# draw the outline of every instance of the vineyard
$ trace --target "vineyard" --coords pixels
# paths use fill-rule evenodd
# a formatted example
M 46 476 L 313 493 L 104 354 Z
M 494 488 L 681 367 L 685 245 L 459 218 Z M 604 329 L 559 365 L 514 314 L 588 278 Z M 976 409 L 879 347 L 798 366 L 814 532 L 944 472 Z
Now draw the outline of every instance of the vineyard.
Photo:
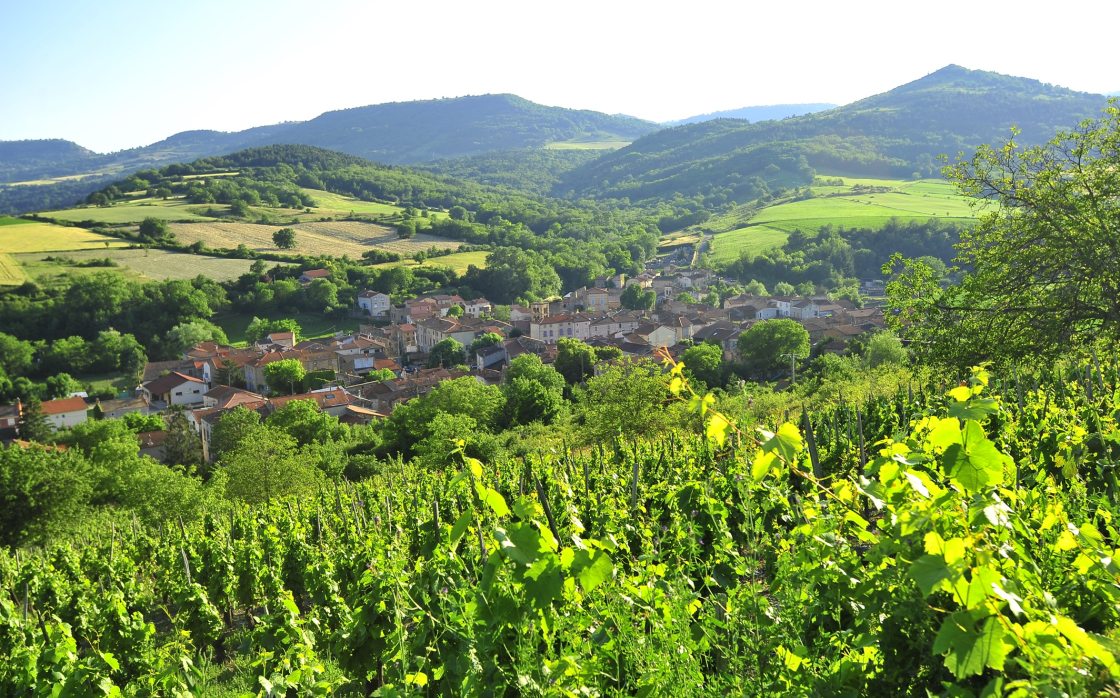
M 679 364 L 670 375 L 672 391 L 691 403 L 706 432 L 536 454 L 521 461 L 489 465 L 461 455 L 458 471 L 436 472 L 397 462 L 362 483 L 341 482 L 309 498 L 270 498 L 189 521 L 174 518 L 152 526 L 125 515 L 70 541 L 0 555 L 0 694 L 16 696 L 191 695 L 644 696 L 1035 696 L 1116 695 L 1120 586 L 1117 545 L 1118 366 L 1093 357 L 1033 376 L 990 376 L 983 370 L 950 385 L 918 385 L 891 398 L 843 400 L 820 412 L 773 415 L 769 423 L 749 425 L 711 410 L 711 399 L 692 393 Z

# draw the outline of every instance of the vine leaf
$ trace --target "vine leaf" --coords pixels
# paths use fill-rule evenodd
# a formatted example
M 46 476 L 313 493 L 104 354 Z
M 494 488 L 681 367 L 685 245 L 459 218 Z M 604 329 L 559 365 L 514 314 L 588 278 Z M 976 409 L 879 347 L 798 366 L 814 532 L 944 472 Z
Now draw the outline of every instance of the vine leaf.
M 949 406 L 948 413 L 948 417 L 966 420 L 971 420 L 982 421 L 990 414 L 998 412 L 999 408 L 996 399 L 987 398 L 985 399 L 975 399 L 968 402 L 956 402 Z
M 575 553 L 571 566 L 571 570 L 586 591 L 590 591 L 604 582 L 612 578 L 614 570 L 613 564 L 609 556 L 601 551 L 580 550 Z
M 929 596 L 934 590 L 950 588 L 946 581 L 954 575 L 947 565 L 945 559 L 942 555 L 927 555 L 919 558 L 912 563 L 908 573 L 911 578 L 917 583 L 924 596 Z
M 468 509 L 460 515 L 454 524 L 450 533 L 450 543 L 453 548 L 466 532 L 472 520 L 472 511 Z
M 946 653 L 945 665 L 958 679 L 981 674 L 986 666 L 1002 671 L 1006 652 L 1003 640 L 1005 632 L 998 619 L 992 615 L 988 617 L 979 633 L 974 628 L 974 623 L 971 613 L 959 612 L 953 614 L 946 619 L 939 630 L 933 646 L 933 653 L 938 654 Z
M 945 451 L 943 458 L 943 466 L 950 479 L 967 491 L 975 492 L 987 487 L 999 485 L 1003 480 L 1003 464 L 1005 457 L 986 436 L 980 424 L 974 420 L 967 420 L 962 433 L 962 443 L 950 445 Z

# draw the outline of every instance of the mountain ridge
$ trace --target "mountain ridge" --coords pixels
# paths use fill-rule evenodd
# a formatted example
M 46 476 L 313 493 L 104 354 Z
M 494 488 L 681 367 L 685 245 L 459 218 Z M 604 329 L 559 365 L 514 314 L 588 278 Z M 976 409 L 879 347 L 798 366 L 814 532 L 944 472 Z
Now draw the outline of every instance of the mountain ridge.
M 795 103 L 791 104 L 757 105 L 696 115 L 677 120 L 662 122 L 663 127 L 672 127 L 722 118 L 744 119 L 753 122 L 759 121 L 776 120 L 813 113 L 835 108 L 840 105 L 829 103 Z

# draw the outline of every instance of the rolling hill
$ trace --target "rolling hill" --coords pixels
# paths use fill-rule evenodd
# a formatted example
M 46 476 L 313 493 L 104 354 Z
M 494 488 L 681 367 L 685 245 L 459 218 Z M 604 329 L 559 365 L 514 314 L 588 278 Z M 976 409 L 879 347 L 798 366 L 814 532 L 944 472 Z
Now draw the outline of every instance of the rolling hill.
M 772 120 L 776 120 L 823 111 L 837 107 L 837 105 L 829 103 L 801 103 L 797 104 L 788 104 L 757 106 L 752 106 L 697 115 L 674 121 L 664 122 L 661 126 L 670 127 L 722 118 L 744 119 L 752 122 Z
M 382 104 L 324 113 L 312 120 L 258 127 L 234 133 L 206 130 L 181 132 L 151 145 L 107 154 L 98 154 L 62 139 L 0 142 L 0 213 L 15 214 L 69 204 L 111 181 L 107 176 L 121 176 L 144 169 L 231 153 L 242 149 L 277 144 L 313 145 L 389 164 L 409 164 L 483 154 L 491 151 L 537 147 L 553 143 L 593 141 L 629 142 L 660 127 L 655 123 L 624 116 L 613 116 L 592 111 L 543 106 L 510 94 L 501 94 Z M 35 187 L 3 187 L 3 183 L 33 182 Z
M 882 177 L 905 177 L 918 170 L 928 177 L 937 172 L 935 157 L 969 150 L 982 143 L 994 143 L 1006 138 L 1014 125 L 1022 130 L 1020 142 L 1039 143 L 1051 138 L 1057 130 L 1074 126 L 1081 120 L 1099 115 L 1106 102 L 1105 96 L 1078 92 L 1028 79 L 950 66 L 897 88 L 829 111 L 783 120 L 749 124 L 739 120 L 718 119 L 661 130 L 563 174 L 555 190 L 586 196 L 643 200 L 679 194 L 737 201 L 757 196 L 758 187 L 747 182 L 755 174 L 786 184 L 807 183 L 809 168 Z

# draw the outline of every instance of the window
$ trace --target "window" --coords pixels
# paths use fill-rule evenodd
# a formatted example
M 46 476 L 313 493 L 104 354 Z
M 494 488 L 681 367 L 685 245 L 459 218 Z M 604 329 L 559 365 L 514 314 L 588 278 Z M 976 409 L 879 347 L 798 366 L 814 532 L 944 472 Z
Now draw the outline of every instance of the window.
M 183 393 L 181 392 L 176 392 L 175 395 L 178 396 L 182 396 Z

